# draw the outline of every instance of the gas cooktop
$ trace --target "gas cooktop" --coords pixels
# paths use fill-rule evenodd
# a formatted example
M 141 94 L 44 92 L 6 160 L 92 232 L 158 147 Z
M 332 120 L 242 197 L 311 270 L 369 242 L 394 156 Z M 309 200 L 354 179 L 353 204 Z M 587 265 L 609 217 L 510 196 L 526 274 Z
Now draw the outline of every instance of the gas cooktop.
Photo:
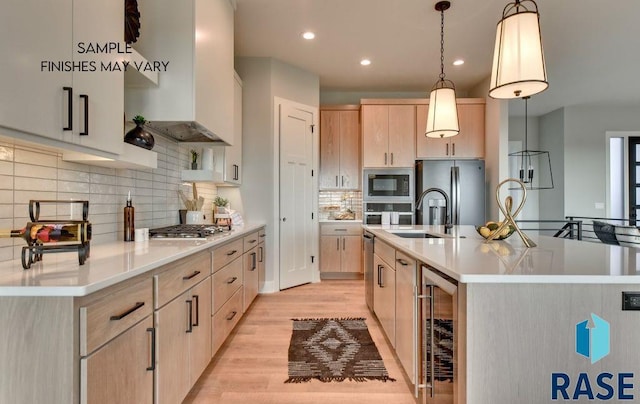
M 212 224 L 183 224 L 177 225 L 153 229 L 149 231 L 150 238 L 157 239 L 203 239 L 214 234 L 228 232 L 228 227 L 217 226 Z

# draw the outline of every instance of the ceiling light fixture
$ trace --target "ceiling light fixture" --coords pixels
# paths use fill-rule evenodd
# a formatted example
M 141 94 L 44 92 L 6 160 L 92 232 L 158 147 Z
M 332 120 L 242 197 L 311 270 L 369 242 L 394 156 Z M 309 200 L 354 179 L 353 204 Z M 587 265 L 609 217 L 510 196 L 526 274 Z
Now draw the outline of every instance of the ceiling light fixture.
M 514 168 L 519 166 L 518 173 L 519 180 L 524 183 L 525 187 L 530 190 L 550 189 L 554 188 L 552 172 L 550 160 L 550 155 L 548 151 L 528 150 L 528 100 L 531 96 L 522 97 L 525 102 L 525 127 L 524 150 L 508 154 L 516 160 L 510 165 Z M 534 175 L 537 170 L 537 175 Z
M 315 38 L 315 34 L 313 32 L 309 31 L 302 33 L 302 37 L 307 40 L 310 40 Z
M 361 65 L 364 66 L 369 66 L 371 63 L 372 62 L 368 59 L 362 59 L 360 62 Z
M 461 59 L 458 59 L 453 62 L 454 67 L 455 66 L 459 66 L 464 64 L 465 62 L 465 61 Z
M 444 11 L 450 8 L 450 1 L 440 1 L 435 5 L 435 9 L 441 13 L 441 39 L 440 43 L 441 59 L 441 71 L 438 80 L 432 88 L 429 99 L 429 105 L 426 130 L 425 135 L 428 137 L 441 138 L 454 136 L 459 133 L 459 127 L 455 91 L 455 87 L 452 81 L 445 79 L 444 66 Z
M 534 0 L 517 0 L 513 3 L 509 3 L 504 9 L 502 17 L 497 26 L 489 96 L 498 99 L 508 99 L 519 98 L 533 95 L 545 90 L 548 86 L 540 29 L 538 7 Z

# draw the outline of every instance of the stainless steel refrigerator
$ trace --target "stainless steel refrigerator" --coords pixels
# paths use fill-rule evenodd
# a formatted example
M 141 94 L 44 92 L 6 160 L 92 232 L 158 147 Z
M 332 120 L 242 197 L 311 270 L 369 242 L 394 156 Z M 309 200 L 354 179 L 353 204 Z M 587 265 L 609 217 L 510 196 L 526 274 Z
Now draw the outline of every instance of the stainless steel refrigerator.
M 425 189 L 432 188 L 440 188 L 448 195 L 450 203 L 449 209 L 452 224 L 469 225 L 481 225 L 485 223 L 485 166 L 483 160 L 423 160 L 416 162 L 416 197 L 420 196 Z M 439 193 L 431 192 L 425 196 L 421 209 L 416 211 L 416 224 L 429 224 L 429 218 L 430 200 L 435 200 L 430 203 L 436 207 L 441 204 L 438 200 L 444 199 Z

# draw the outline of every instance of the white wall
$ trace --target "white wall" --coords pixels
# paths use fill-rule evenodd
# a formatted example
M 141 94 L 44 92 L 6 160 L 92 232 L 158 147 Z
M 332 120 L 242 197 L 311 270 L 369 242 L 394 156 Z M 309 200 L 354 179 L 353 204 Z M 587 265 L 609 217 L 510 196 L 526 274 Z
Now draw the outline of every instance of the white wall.
M 278 244 L 279 219 L 274 213 L 278 198 L 274 184 L 278 175 L 275 169 L 277 154 L 273 152 L 278 147 L 273 118 L 274 97 L 284 98 L 295 102 L 312 106 L 319 106 L 319 76 L 271 58 L 252 58 L 237 58 L 235 67 L 238 74 L 243 81 L 243 168 L 242 185 L 238 190 L 219 188 L 220 195 L 236 200 L 236 204 L 241 204 L 244 208 L 245 221 L 258 221 L 266 223 L 266 250 L 272 253 L 267 256 L 265 292 L 278 291 L 278 285 L 274 282 L 276 273 L 279 269 Z
M 590 106 L 568 107 L 564 108 L 564 159 L 565 181 L 565 215 L 600 217 L 606 213 L 605 209 L 595 209 L 595 203 L 606 202 L 606 131 L 635 131 L 640 130 L 640 105 L 625 105 L 623 106 Z
M 485 98 L 486 102 L 485 113 L 485 167 L 486 189 L 486 216 L 487 220 L 495 220 L 502 217 L 495 199 L 495 191 L 500 181 L 508 178 L 508 153 L 509 129 L 508 118 L 509 106 L 507 101 L 503 100 L 496 100 L 488 97 L 488 91 L 491 78 L 487 77 L 484 81 L 480 83 L 469 92 L 469 97 Z
M 540 213 L 539 215 L 541 220 L 551 220 L 564 219 L 565 215 L 565 166 L 564 113 L 563 109 L 559 109 L 543 116 L 539 117 L 539 145 L 541 150 L 549 151 L 549 157 L 551 161 L 551 169 L 553 176 L 554 188 L 549 190 L 541 190 L 537 191 L 540 199 Z

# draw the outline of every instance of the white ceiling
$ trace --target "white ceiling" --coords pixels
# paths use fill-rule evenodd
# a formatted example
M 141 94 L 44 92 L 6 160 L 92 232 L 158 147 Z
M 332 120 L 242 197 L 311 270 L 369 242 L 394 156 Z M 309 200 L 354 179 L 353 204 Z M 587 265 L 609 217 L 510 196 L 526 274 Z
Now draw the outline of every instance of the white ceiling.
M 440 69 L 440 13 L 434 10 L 435 0 L 237 0 L 235 39 L 235 56 L 273 57 L 314 73 L 320 77 L 321 90 L 344 91 L 422 91 L 426 96 L 438 77 Z M 549 88 L 529 101 L 529 114 L 540 115 L 564 106 L 610 103 L 640 103 L 640 0 L 597 1 L 593 0 L 538 0 L 549 84 Z M 459 93 L 464 94 L 490 75 L 496 25 L 508 0 L 451 0 L 451 8 L 445 12 L 445 74 L 454 82 Z M 315 31 L 317 37 L 310 42 L 301 38 L 301 33 L 307 30 Z M 521 101 L 511 101 L 511 109 L 516 115 L 523 110 Z M 369 67 L 361 67 L 359 62 L 364 56 L 373 60 Z M 465 64 L 458 67 L 451 65 L 456 58 L 464 58 Z

